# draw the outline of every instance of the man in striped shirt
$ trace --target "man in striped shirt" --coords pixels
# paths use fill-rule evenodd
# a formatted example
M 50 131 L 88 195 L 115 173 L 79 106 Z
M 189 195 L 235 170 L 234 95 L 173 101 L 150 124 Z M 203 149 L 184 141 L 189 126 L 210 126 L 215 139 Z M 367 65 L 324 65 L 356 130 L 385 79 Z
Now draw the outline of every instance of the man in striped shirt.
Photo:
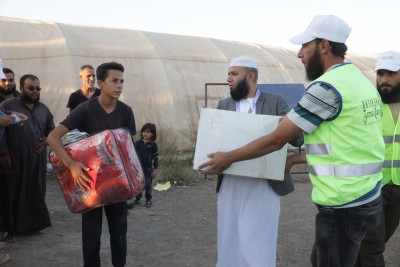
M 313 186 L 312 201 L 317 205 L 315 240 L 311 257 L 312 266 L 326 267 L 333 266 L 354 266 L 362 239 L 366 231 L 376 228 L 379 223 L 381 211 L 381 201 L 380 192 L 382 175 L 380 171 L 382 167 L 384 155 L 384 145 L 381 134 L 382 107 L 380 97 L 373 85 L 353 64 L 344 62 L 347 47 L 345 42 L 351 30 L 347 23 L 335 16 L 315 16 L 307 30 L 291 39 L 292 43 L 302 45 L 297 55 L 304 64 L 308 80 L 312 81 L 303 97 L 296 106 L 280 123 L 275 131 L 233 151 L 209 154 L 211 160 L 203 164 L 199 168 L 208 167 L 206 171 L 210 173 L 220 173 L 234 162 L 256 158 L 280 149 L 286 143 L 301 132 L 305 131 L 305 147 L 310 179 Z

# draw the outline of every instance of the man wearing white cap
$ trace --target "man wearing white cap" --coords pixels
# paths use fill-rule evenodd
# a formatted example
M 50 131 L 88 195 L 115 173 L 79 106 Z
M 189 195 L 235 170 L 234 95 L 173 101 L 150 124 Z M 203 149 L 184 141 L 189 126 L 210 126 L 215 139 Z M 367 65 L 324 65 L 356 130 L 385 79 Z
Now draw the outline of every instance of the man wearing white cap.
M 280 196 L 288 194 L 294 190 L 291 176 L 286 176 L 284 182 L 231 175 L 219 175 L 217 184 L 218 202 L 218 233 L 217 248 L 218 252 L 217 267 L 244 266 L 253 266 L 276 267 L 276 248 L 280 207 Z M 256 61 L 249 57 L 242 56 L 233 59 L 230 63 L 227 80 L 229 84 L 231 96 L 218 102 L 218 109 L 255 114 L 274 115 L 284 116 L 289 110 L 288 106 L 279 95 L 261 92 L 257 87 L 258 71 Z M 293 146 L 300 146 L 304 143 L 302 134 L 290 142 Z
M 345 42 L 351 30 L 347 23 L 333 15 L 316 16 L 305 31 L 291 39 L 293 43 L 302 45 L 297 55 L 305 66 L 306 76 L 311 82 L 301 100 L 279 124 L 275 131 L 240 148 L 229 152 L 219 152 L 209 155 L 212 159 L 199 167 L 209 166 L 208 171 L 220 173 L 234 162 L 245 160 L 268 154 L 281 148 L 288 141 L 304 130 L 305 147 L 310 179 L 313 186 L 312 199 L 318 209 L 315 226 L 315 240 L 311 256 L 312 266 L 328 267 L 333 266 L 354 266 L 362 239 L 366 231 L 376 228 L 379 224 L 381 209 L 380 189 L 382 176 L 381 172 L 384 156 L 384 143 L 381 135 L 382 119 L 382 106 L 380 97 L 374 86 L 353 64 L 343 62 L 347 48 Z
M 382 132 L 385 143 L 385 159 L 382 171 L 383 176 L 382 181 L 383 186 L 381 190 L 382 198 L 382 213 L 379 227 L 374 230 L 367 232 L 361 244 L 358 261 L 356 266 L 363 267 L 384 267 L 385 263 L 383 253 L 385 249 L 385 244 L 395 232 L 399 224 L 400 216 L 400 166 L 398 163 L 400 160 L 400 143 L 398 139 L 400 135 L 400 123 L 399 119 L 400 105 L 400 53 L 395 51 L 386 51 L 380 55 L 377 61 L 375 69 L 376 73 L 376 85 L 383 102 L 383 130 Z

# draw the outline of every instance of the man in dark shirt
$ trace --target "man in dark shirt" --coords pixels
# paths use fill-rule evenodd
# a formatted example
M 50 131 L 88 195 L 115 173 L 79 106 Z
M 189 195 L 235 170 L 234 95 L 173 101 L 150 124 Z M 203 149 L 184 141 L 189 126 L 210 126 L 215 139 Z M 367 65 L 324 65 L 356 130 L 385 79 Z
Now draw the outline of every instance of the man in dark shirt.
M 80 105 L 62 122 L 56 127 L 48 137 L 48 141 L 59 159 L 69 168 L 74 181 L 75 186 L 83 188 L 90 188 L 89 184 L 93 181 L 85 175 L 84 171 L 89 169 L 86 166 L 79 162 L 74 161 L 66 151 L 61 142 L 61 137 L 67 133 L 70 129 L 75 129 L 92 134 L 109 129 L 114 129 L 122 127 L 128 128 L 134 136 L 136 130 L 134 116 L 132 109 L 127 105 L 118 100 L 122 92 L 124 79 L 123 74 L 124 68 L 121 64 L 114 62 L 101 64 L 96 71 L 98 79 L 97 83 L 101 90 L 100 96 L 89 100 Z M 126 239 L 127 227 L 127 218 L 126 201 L 122 202 L 103 206 L 108 221 L 112 259 L 113 266 L 124 266 L 126 263 L 127 243 Z M 101 235 L 103 207 L 99 207 L 82 214 L 82 242 L 84 266 L 100 266 L 100 239 Z
M 46 189 L 47 157 L 46 152 L 47 140 L 47 136 L 54 128 L 53 116 L 47 106 L 39 100 L 41 91 L 40 82 L 37 76 L 30 74 L 21 76 L 20 85 L 21 96 L 7 100 L 1 103 L 0 108 L 7 110 L 11 110 L 24 114 L 28 120 L 21 126 L 15 125 L 8 126 L 5 130 L 5 142 L 0 142 L 0 165 L 3 171 L 3 181 L 6 185 L 5 191 L 9 194 L 4 198 L 7 200 L 3 207 L 3 213 L 8 216 L 2 216 L 2 225 L 8 233 L 7 239 L 13 241 L 13 234 L 40 230 L 45 228 L 51 226 L 50 215 L 45 201 Z
M 94 69 L 91 65 L 83 65 L 80 69 L 80 73 L 79 77 L 82 82 L 82 87 L 71 94 L 68 101 L 67 106 L 71 112 L 81 103 L 86 101 L 92 98 L 99 96 L 101 92 L 101 90 L 95 87 L 96 77 Z

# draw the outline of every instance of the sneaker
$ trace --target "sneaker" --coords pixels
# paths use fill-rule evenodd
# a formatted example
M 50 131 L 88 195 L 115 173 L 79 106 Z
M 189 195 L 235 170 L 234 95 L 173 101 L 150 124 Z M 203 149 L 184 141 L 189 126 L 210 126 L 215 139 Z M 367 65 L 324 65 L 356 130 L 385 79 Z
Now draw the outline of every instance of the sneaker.
M 10 260 L 9 254 L 0 254 L 0 265 L 4 264 Z
M 131 209 L 135 206 L 140 204 L 141 202 L 138 200 L 136 200 L 132 202 L 127 204 L 127 209 Z
M 153 205 L 151 200 L 147 200 L 146 203 L 146 207 L 151 207 Z
M 0 232 L 0 241 L 2 241 L 7 237 L 8 233 L 9 232 Z
M 14 234 L 10 234 L 10 232 L 5 239 L 3 241 L 7 243 L 14 243 L 16 242 L 16 238 L 15 238 Z

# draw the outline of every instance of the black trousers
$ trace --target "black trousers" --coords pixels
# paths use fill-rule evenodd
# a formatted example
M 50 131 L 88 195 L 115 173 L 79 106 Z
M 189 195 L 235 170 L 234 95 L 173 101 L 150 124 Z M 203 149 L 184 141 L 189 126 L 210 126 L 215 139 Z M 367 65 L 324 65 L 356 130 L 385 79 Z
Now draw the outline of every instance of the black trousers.
M 362 242 L 359 253 L 357 262 L 355 266 L 360 267 L 384 267 L 385 263 L 383 254 L 385 249 L 385 244 L 390 238 L 393 235 L 399 224 L 400 216 L 400 186 L 394 185 L 386 185 L 381 189 L 382 199 L 382 212 L 380 225 L 376 229 L 367 232 Z

